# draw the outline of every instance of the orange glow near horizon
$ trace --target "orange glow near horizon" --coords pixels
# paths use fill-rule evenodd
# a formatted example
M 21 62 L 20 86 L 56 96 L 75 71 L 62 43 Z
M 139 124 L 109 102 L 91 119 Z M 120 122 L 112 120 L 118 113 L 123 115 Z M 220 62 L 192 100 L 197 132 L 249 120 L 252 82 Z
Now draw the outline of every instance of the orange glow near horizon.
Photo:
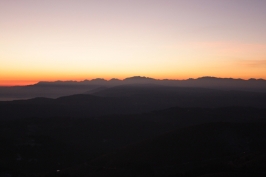
M 224 78 L 239 78 L 243 79 L 256 78 L 266 79 L 266 25 L 265 21 L 266 11 L 266 1 L 257 0 L 249 1 L 237 1 L 225 0 L 221 1 L 197 0 L 186 1 L 176 0 L 163 1 L 159 0 L 137 0 L 133 1 L 113 0 L 86 1 L 80 0 L 73 1 L 69 0 L 52 0 L 40 1 L 25 0 L 21 1 L 0 1 L 0 29 L 0 86 L 24 85 L 33 84 L 40 81 L 73 80 L 81 81 L 86 79 L 103 78 L 107 80 L 114 78 L 122 79 L 134 76 L 143 76 L 158 79 L 175 79 L 179 80 L 209 76 Z
M 249 77 L 249 75 L 244 76 L 242 75 L 236 75 L 233 78 L 231 74 L 223 75 L 225 74 L 221 74 L 219 75 L 206 75 L 198 76 L 192 75 L 188 77 L 184 76 L 179 77 L 171 76 L 158 76 L 140 75 L 131 75 L 119 77 L 109 77 L 111 76 L 101 77 L 62 77 L 46 78 L 44 77 L 39 79 L 33 80 L 26 80 L 28 79 L 22 80 L 24 79 L 18 80 L 0 80 L 0 86 L 21 86 L 32 85 L 37 83 L 41 81 L 53 82 L 58 81 L 76 81 L 78 82 L 86 80 L 90 80 L 94 79 L 99 78 L 107 80 L 113 79 L 113 78 L 117 79 L 122 80 L 129 77 L 137 76 L 148 77 L 160 80 L 166 79 L 175 80 L 185 80 L 191 78 L 196 79 L 200 77 L 211 76 L 209 77 L 226 78 L 230 78 L 247 80 L 251 78 L 258 79 L 265 79 L 266 81 L 266 75 L 265 77 L 261 77 L 259 74 L 257 77 Z

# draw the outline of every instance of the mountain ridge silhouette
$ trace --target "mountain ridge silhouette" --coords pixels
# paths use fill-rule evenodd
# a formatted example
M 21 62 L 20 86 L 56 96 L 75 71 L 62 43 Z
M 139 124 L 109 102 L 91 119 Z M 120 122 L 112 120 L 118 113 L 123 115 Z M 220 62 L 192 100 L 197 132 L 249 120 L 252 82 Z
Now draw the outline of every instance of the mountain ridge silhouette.
M 225 78 L 210 76 L 204 76 L 196 78 L 180 79 L 157 79 L 149 77 L 143 76 L 131 76 L 133 77 L 129 77 L 122 79 L 113 78 L 109 80 L 108 80 L 101 78 L 95 78 L 90 80 L 86 79 L 82 81 L 69 80 L 65 81 L 58 80 L 56 81 L 40 81 L 35 84 L 32 84 L 32 85 L 57 83 L 66 83 L 64 84 L 71 83 L 77 83 L 77 84 L 93 82 L 104 82 L 123 81 L 162 81 L 182 81 L 201 80 L 224 80 L 243 81 L 266 81 L 266 80 L 261 78 L 259 79 L 251 78 L 247 79 L 235 78 Z
M 24 86 L 4 87 L 0 87 L 0 101 L 14 100 L 21 99 L 28 99 L 38 97 L 56 98 L 64 96 L 79 94 L 94 93 L 108 89 L 116 87 L 124 86 L 129 87 L 141 87 L 145 88 L 149 86 L 150 87 L 175 87 L 176 89 L 183 88 L 197 88 L 212 89 L 230 91 L 238 91 L 261 92 L 266 93 L 266 80 L 260 79 L 253 79 L 253 78 L 246 80 L 240 79 L 226 78 L 222 78 L 207 76 L 202 77 L 195 79 L 177 80 L 163 79 L 161 80 L 148 77 L 140 76 L 132 76 L 134 77 L 129 77 L 122 80 L 114 79 L 106 80 L 102 78 L 98 78 L 90 80 L 78 81 L 55 81 L 53 82 L 41 81 L 33 85 Z

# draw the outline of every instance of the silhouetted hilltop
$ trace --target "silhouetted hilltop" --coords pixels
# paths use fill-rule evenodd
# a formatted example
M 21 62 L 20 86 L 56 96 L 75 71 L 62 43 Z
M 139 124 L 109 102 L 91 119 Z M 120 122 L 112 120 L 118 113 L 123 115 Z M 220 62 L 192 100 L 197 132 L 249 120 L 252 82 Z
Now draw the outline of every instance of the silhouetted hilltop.
M 126 78 L 122 81 L 126 84 L 143 84 L 156 83 L 157 81 L 157 84 L 159 80 L 157 80 L 152 78 L 141 76 L 136 76 L 132 77 Z

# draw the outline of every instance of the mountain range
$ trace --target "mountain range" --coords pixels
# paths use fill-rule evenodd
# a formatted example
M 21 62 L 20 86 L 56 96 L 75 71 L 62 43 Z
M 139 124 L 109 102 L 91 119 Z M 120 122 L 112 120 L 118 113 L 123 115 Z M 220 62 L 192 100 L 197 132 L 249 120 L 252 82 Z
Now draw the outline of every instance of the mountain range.
M 90 93 L 112 87 L 130 85 L 146 85 L 155 86 L 153 85 L 162 86 L 174 87 L 197 88 L 203 88 L 223 90 L 233 90 L 255 92 L 266 92 L 266 80 L 260 79 L 252 79 L 246 80 L 240 79 L 226 78 L 206 77 L 202 77 L 197 79 L 177 80 L 171 80 L 167 79 L 159 80 L 151 78 L 138 76 L 133 76 L 135 77 L 130 77 L 123 80 L 116 79 L 106 80 L 100 78 L 96 79 L 80 81 L 81 82 L 73 81 L 64 81 L 46 82 L 42 81 L 32 85 L 24 86 L 0 87 L 0 101 L 14 100 L 21 99 L 26 99 L 38 97 L 58 98 L 58 97 L 71 95 L 76 94 Z

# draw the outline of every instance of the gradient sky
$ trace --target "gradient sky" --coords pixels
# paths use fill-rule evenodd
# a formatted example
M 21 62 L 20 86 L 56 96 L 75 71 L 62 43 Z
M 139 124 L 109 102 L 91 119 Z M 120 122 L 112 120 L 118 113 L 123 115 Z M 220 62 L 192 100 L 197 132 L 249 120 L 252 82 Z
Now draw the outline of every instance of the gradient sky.
M 96 78 L 122 78 L 138 75 L 156 78 L 183 79 L 207 76 L 241 78 L 245 79 L 252 78 L 266 78 L 266 0 L 0 0 L 0 85 L 16 85 L 33 83 L 42 80 L 50 81 L 57 80 L 80 80 Z

